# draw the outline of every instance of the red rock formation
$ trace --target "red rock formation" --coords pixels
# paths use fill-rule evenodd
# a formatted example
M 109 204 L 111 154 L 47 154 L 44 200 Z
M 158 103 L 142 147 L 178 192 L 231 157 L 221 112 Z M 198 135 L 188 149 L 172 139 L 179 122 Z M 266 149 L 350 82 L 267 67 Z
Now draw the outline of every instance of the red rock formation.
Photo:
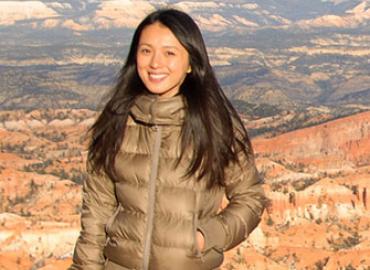
M 370 215 L 369 211 L 370 169 L 369 151 L 370 113 L 363 113 L 324 124 L 291 132 L 270 139 L 256 138 L 253 143 L 257 156 L 256 163 L 266 183 L 265 189 L 270 202 L 259 226 L 241 246 L 228 252 L 222 269 L 315 269 L 319 267 L 326 269 L 337 269 L 351 266 L 357 269 L 370 266 L 366 255 L 370 250 Z M 81 180 L 73 177 L 72 172 L 80 173 L 84 169 L 85 143 L 84 134 L 94 114 L 85 110 L 72 110 L 67 113 L 63 111 L 56 112 L 60 117 L 34 111 L 28 114 L 20 112 L 9 113 L 7 126 L 0 122 L 1 149 L 0 154 L 0 208 L 4 213 L 0 215 L 0 269 L 28 269 L 35 267 L 42 269 L 66 269 L 70 263 L 73 246 L 79 231 L 79 210 L 81 199 L 81 186 L 72 181 Z
M 275 160 L 278 159 L 285 160 L 299 164 L 308 165 L 326 169 L 333 168 L 337 168 L 342 169 L 342 166 L 355 166 L 370 163 L 370 112 L 365 112 L 356 115 L 339 119 L 323 124 L 283 134 L 271 139 L 257 138 L 253 143 L 256 153 L 262 156 L 267 155 Z

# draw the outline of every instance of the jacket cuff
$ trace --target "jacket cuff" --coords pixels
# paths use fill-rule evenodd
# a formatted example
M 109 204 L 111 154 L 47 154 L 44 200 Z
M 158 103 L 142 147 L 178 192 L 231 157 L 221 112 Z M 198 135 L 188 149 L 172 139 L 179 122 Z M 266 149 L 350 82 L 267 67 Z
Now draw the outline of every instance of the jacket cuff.
M 199 225 L 197 229 L 198 230 L 203 234 L 205 242 L 204 243 L 204 247 L 202 251 L 202 252 L 206 252 L 211 249 L 214 248 L 219 251 L 223 251 L 226 241 L 226 232 L 223 225 L 218 216 L 217 216 L 210 219 L 204 221 L 200 220 Z

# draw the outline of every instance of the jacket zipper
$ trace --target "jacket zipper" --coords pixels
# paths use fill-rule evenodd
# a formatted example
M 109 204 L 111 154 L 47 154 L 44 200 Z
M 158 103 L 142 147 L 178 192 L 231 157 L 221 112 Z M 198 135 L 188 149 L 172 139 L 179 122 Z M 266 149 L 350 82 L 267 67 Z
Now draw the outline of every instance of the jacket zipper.
M 150 251 L 152 242 L 152 235 L 154 219 L 154 209 L 156 185 L 156 179 L 158 175 L 159 154 L 160 150 L 161 140 L 161 132 L 162 134 L 161 126 L 155 126 L 156 131 L 155 140 L 152 157 L 151 172 L 149 180 L 148 195 L 148 199 L 147 224 L 144 241 L 143 264 L 143 270 L 149 270 Z

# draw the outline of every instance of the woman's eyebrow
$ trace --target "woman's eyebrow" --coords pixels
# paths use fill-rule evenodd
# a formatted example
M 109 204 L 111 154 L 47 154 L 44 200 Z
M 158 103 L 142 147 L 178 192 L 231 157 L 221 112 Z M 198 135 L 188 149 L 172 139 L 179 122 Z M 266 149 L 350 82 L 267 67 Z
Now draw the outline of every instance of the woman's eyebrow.
M 160 47 L 168 49 L 174 49 L 178 50 L 179 49 L 178 46 L 172 45 L 164 45 Z M 153 45 L 149 43 L 139 43 L 139 46 L 146 46 L 153 47 Z
M 142 46 L 150 46 L 151 48 L 152 45 L 148 43 L 140 43 L 137 45 Z

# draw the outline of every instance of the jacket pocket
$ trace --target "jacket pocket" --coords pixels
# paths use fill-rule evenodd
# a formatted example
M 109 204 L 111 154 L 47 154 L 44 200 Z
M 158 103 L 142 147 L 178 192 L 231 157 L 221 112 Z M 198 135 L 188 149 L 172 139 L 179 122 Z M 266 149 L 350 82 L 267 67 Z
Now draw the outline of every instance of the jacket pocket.
M 200 251 L 197 239 L 197 235 L 198 229 L 197 231 L 199 221 L 198 218 L 197 214 L 194 214 L 193 219 L 193 251 L 195 252 L 193 252 L 196 257 L 201 257 L 201 251 Z
M 110 216 L 105 226 L 105 231 L 108 236 L 111 234 L 111 228 L 114 221 L 118 215 L 121 209 L 121 204 L 119 203 L 116 209 L 111 217 Z
M 200 250 L 198 245 L 197 238 L 197 231 L 199 220 L 198 216 L 195 213 L 193 217 L 192 239 L 193 243 L 191 253 L 190 258 L 197 261 L 203 265 L 204 265 L 205 269 L 213 269 L 218 267 L 222 264 L 224 257 L 223 252 L 221 252 L 213 248 L 206 250 L 207 251 Z
M 191 258 L 198 258 L 198 259 L 202 257 L 202 253 L 199 248 L 197 240 L 197 230 L 199 221 L 198 220 L 197 214 L 194 213 L 193 216 L 192 220 L 191 237 L 191 246 L 189 251 L 188 252 L 187 256 Z
M 202 252 L 200 251 L 197 239 L 197 234 L 199 223 L 199 209 L 200 195 L 197 191 L 194 195 L 195 195 L 194 201 L 195 205 L 194 206 L 194 210 L 192 220 L 192 244 L 191 257 L 201 258 L 202 254 Z

